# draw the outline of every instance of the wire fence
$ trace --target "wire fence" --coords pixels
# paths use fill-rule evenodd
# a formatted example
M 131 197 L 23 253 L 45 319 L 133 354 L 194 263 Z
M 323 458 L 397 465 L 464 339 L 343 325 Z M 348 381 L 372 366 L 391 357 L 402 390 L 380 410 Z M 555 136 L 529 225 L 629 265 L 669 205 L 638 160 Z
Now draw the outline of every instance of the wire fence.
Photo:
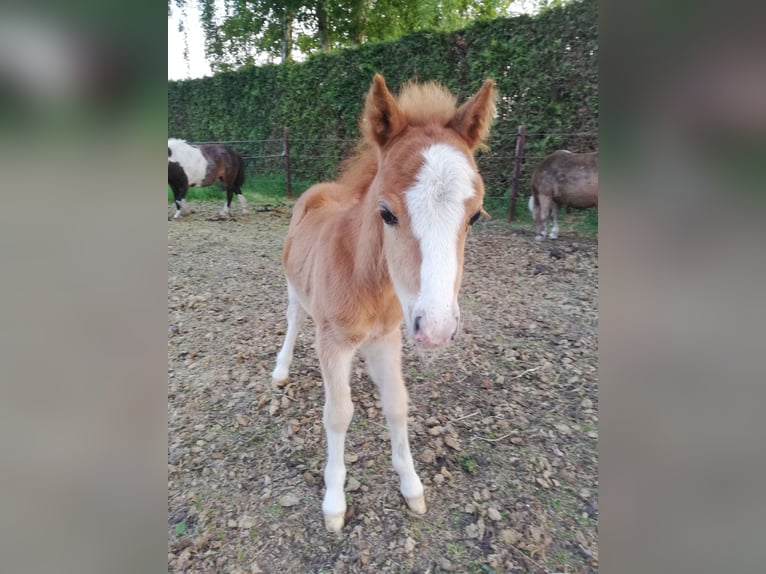
M 598 134 L 593 132 L 525 132 L 519 142 L 522 125 L 516 133 L 497 135 L 493 137 L 487 150 L 477 152 L 476 161 L 485 184 L 485 208 L 496 216 L 501 214 L 508 215 L 512 219 L 515 214 L 511 212 L 511 199 L 515 182 L 517 190 L 516 205 L 523 204 L 531 192 L 531 174 L 538 163 L 555 150 L 564 149 L 580 153 L 598 151 Z M 259 182 L 284 187 L 285 197 L 295 197 L 316 182 L 333 180 L 337 177 L 339 163 L 354 154 L 359 140 L 332 138 L 310 139 L 291 139 L 286 128 L 285 137 L 262 140 L 235 140 L 197 143 L 218 143 L 230 146 L 241 154 L 245 162 L 248 173 L 257 174 Z

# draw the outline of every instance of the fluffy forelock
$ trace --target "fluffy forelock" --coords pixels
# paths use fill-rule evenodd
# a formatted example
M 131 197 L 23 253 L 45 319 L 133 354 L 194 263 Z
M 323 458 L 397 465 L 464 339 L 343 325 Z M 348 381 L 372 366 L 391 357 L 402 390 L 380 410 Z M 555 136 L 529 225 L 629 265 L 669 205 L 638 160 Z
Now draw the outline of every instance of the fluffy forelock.
M 423 125 L 429 123 L 434 123 L 445 125 L 454 116 L 456 109 L 456 97 L 444 87 L 434 82 L 420 83 L 408 82 L 403 85 L 397 100 L 400 109 L 406 116 L 410 125 Z

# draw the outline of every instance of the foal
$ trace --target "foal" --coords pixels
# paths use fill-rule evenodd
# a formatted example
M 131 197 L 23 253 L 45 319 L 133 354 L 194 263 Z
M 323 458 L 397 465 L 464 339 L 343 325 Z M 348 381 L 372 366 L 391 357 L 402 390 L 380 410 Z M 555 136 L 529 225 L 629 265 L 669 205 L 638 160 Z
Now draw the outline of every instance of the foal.
M 322 506 L 327 530 L 341 531 L 346 509 L 344 490 L 346 471 L 343 458 L 345 437 L 353 412 L 349 383 L 353 356 L 360 350 L 369 374 L 378 387 L 391 436 L 393 465 L 400 478 L 400 490 L 411 510 L 422 515 L 426 510 L 423 486 L 415 470 L 407 435 L 408 398 L 401 372 L 401 322 L 418 347 L 429 349 L 444 347 L 455 337 L 459 322 L 458 293 L 462 277 L 464 247 L 467 231 L 481 213 L 484 187 L 472 154 L 486 138 L 495 112 L 494 82 L 489 78 L 472 98 L 456 110 L 456 98 L 444 88 L 434 83 L 405 85 L 397 99 L 389 92 L 382 76 L 376 74 L 367 96 L 361 123 L 364 145 L 337 182 L 317 184 L 305 192 L 295 204 L 283 254 L 288 291 L 287 332 L 272 375 L 275 382 L 287 379 L 296 337 L 308 313 L 316 324 L 316 343 L 325 389 L 324 424 L 327 438 L 328 458 L 324 474 L 326 490 Z

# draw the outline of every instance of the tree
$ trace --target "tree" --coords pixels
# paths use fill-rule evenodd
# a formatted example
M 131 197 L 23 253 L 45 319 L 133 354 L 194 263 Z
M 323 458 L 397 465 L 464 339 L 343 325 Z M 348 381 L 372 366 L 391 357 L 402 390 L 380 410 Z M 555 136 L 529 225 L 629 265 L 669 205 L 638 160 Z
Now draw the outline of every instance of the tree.
M 196 0 L 201 9 L 201 23 L 205 35 L 206 55 L 214 71 L 230 70 L 245 65 L 278 60 L 285 62 L 291 61 L 295 50 L 306 55 L 319 51 L 326 51 L 341 47 L 357 45 L 369 41 L 393 40 L 407 33 L 422 30 L 444 31 L 459 28 L 474 20 L 491 19 L 505 15 L 513 0 L 223 0 L 223 14 L 219 13 L 217 0 Z M 184 13 L 189 0 L 168 0 L 169 16 L 172 3 Z

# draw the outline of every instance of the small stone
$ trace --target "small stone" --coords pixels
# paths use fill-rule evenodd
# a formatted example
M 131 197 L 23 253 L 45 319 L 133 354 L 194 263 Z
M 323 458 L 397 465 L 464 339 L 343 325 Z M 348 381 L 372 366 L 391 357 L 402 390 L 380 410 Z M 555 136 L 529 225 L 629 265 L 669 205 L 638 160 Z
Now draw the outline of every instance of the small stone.
M 420 461 L 427 464 L 431 464 L 435 462 L 435 455 L 433 451 L 429 450 L 424 450 L 421 454 L 419 458 Z
M 483 521 L 480 517 L 475 524 L 471 524 L 466 527 L 466 535 L 470 538 L 475 538 L 480 540 L 483 538 L 485 531 L 485 526 Z
M 524 445 L 525 443 L 524 439 L 521 437 L 515 436 L 510 439 L 511 443 L 518 446 Z
M 459 443 L 457 439 L 451 435 L 447 435 L 444 439 L 444 443 L 451 448 L 458 451 L 461 450 L 460 444 Z
M 445 480 L 444 476 L 441 474 L 437 474 L 432 479 L 435 484 L 442 484 Z
M 439 419 L 436 419 L 438 418 L 431 416 L 433 417 L 429 417 L 426 421 L 426 425 L 430 427 L 439 425 L 440 423 Z
M 586 398 L 581 401 L 581 407 L 584 409 L 592 409 L 593 407 L 593 402 L 590 398 Z
M 429 428 L 428 433 L 432 436 L 438 436 L 442 434 L 443 430 L 444 429 L 440 426 L 436 426 Z
M 561 423 L 558 423 L 553 426 L 558 430 L 558 431 L 565 435 L 569 435 L 573 431 L 571 431 L 570 427 L 565 424 Z
M 303 475 L 308 485 L 313 486 L 317 483 L 316 479 L 312 473 L 308 471 L 305 471 Z
M 586 499 L 586 500 L 590 498 L 591 494 L 590 490 L 586 488 L 582 488 L 578 493 L 581 498 Z
M 542 486 L 547 489 L 550 489 L 552 486 L 550 482 L 546 479 L 542 477 L 536 477 L 536 482 Z
M 489 507 L 487 513 L 490 519 L 494 521 L 499 521 L 503 518 L 497 508 L 493 507 Z
M 452 473 L 445 468 L 447 467 L 441 467 L 440 472 L 441 475 L 446 479 L 452 479 Z
M 357 490 L 361 487 L 361 483 L 355 478 L 354 477 L 350 477 L 347 482 L 346 489 L 347 491 L 352 492 L 353 492 Z
M 414 540 L 410 537 L 407 537 L 404 544 L 404 548 L 406 552 L 411 553 L 414 549 L 416 544 Z
M 517 543 L 522 538 L 521 534 L 517 531 L 513 529 L 502 529 L 499 534 L 499 539 L 502 543 L 513 545 Z
M 590 438 L 597 439 L 598 437 L 598 432 L 594 431 L 591 431 L 587 433 L 587 436 Z
M 243 515 L 237 523 L 237 527 L 241 529 L 250 529 L 255 525 L 255 521 L 252 517 L 247 515 Z
M 344 459 L 345 463 L 350 464 L 356 462 L 360 456 L 356 453 L 345 453 L 344 455 Z
M 282 507 L 291 507 L 299 504 L 299 500 L 297 496 L 291 493 L 288 493 L 280 498 L 279 503 Z
M 230 528 L 237 528 L 238 524 L 236 520 L 230 519 L 229 521 L 228 519 L 227 526 Z

